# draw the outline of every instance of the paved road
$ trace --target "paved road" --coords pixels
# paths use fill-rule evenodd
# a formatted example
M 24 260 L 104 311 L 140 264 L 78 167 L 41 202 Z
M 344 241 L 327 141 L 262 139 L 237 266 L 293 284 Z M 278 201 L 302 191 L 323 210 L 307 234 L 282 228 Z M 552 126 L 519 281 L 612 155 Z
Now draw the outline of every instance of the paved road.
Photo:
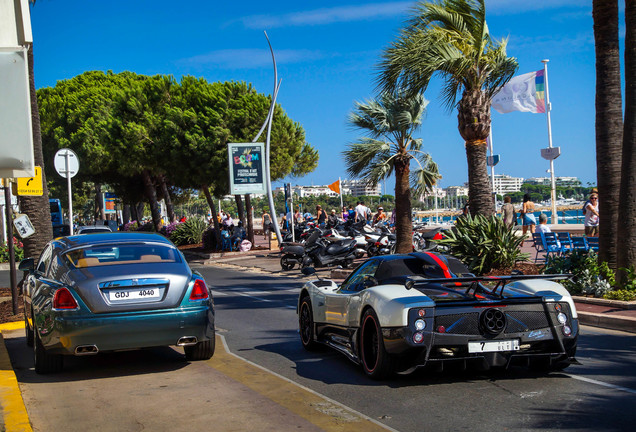
M 636 337 L 631 334 L 584 327 L 577 356 L 584 365 L 569 367 L 566 372 L 541 376 L 516 367 L 507 373 L 485 374 L 472 371 L 468 373 L 418 374 L 394 378 L 385 382 L 375 382 L 367 379 L 359 368 L 340 355 L 327 350 L 312 354 L 303 350 L 298 340 L 295 305 L 301 279 L 274 277 L 267 273 L 253 273 L 201 266 L 197 268 L 214 289 L 217 314 L 217 331 L 224 336 L 232 352 L 399 431 L 432 430 L 593 430 L 616 431 L 631 430 L 636 420 Z M 129 430 L 208 429 L 212 423 L 216 430 L 254 430 L 250 414 L 267 419 L 260 430 L 316 430 L 316 424 L 282 410 L 273 395 L 259 396 L 254 404 L 246 405 L 241 391 L 226 392 L 231 381 L 241 379 L 234 374 L 232 363 L 225 369 L 208 362 L 186 363 L 178 350 L 166 348 L 70 359 L 64 374 L 41 377 L 33 373 L 31 353 L 25 346 L 21 330 L 4 336 L 34 430 Z M 221 400 L 226 402 L 218 412 L 210 412 L 210 405 Z
M 533 375 L 524 369 L 515 369 L 503 374 L 445 373 L 439 376 L 419 374 L 396 378 L 382 383 L 372 382 L 365 377 L 359 368 L 339 354 L 327 350 L 316 354 L 304 352 L 298 340 L 295 304 L 300 282 L 264 275 L 203 267 L 198 268 L 215 290 L 219 330 L 226 334 L 228 344 L 232 351 L 374 418 L 395 429 L 405 431 L 427 429 L 431 430 L 490 429 L 506 428 L 524 430 L 629 430 L 636 420 L 636 355 L 636 338 L 633 334 L 583 327 L 578 356 L 584 365 L 567 368 L 566 373 L 555 373 L 548 376 Z

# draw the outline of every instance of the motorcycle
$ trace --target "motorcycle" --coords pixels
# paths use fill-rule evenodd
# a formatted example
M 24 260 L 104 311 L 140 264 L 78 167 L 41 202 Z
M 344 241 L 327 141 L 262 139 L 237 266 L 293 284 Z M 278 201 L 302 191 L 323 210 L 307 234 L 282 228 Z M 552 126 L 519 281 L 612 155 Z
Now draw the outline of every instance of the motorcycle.
M 317 267 L 324 267 L 328 266 L 341 265 L 346 268 L 352 268 L 354 260 L 357 256 L 356 249 L 356 239 L 351 239 L 339 240 L 331 242 L 322 237 L 322 230 L 316 229 L 307 240 L 305 244 L 305 252 L 306 256 L 303 258 L 302 267 L 306 267 L 310 266 Z
M 291 270 L 297 265 L 300 267 L 302 267 L 304 256 L 305 258 L 305 249 L 303 245 L 299 243 L 293 243 L 289 242 L 287 243 L 282 243 L 280 248 L 282 255 L 280 261 L 281 267 L 283 271 Z

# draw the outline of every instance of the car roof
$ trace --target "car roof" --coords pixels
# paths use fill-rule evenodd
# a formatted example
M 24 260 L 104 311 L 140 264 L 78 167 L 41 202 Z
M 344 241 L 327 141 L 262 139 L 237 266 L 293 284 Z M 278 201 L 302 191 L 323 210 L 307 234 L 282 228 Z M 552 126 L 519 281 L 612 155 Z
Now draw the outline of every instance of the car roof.
M 154 242 L 163 243 L 169 246 L 173 246 L 172 242 L 162 235 L 156 233 L 142 232 L 118 232 L 116 233 L 102 233 L 75 235 L 57 239 L 65 248 L 69 248 L 92 244 L 100 244 L 131 242 Z

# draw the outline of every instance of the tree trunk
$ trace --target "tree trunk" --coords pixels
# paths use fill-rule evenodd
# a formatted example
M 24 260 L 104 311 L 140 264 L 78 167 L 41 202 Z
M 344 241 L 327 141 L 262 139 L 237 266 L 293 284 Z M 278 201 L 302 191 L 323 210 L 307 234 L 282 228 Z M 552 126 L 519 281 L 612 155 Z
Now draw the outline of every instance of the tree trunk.
M 167 213 L 168 219 L 170 223 L 175 222 L 176 219 L 173 206 L 170 195 L 169 190 L 166 183 L 165 176 L 161 176 L 161 184 L 162 192 L 166 206 Z
M 617 275 L 617 283 L 622 286 L 626 281 L 626 272 L 620 268 L 636 268 L 636 134 L 636 0 L 625 0 L 625 20 L 626 24 L 625 47 L 625 110 L 623 140 L 620 195 L 619 210 L 618 218 L 621 222 L 618 227 L 617 248 L 617 264 L 619 268 Z
M 247 233 L 248 239 L 252 244 L 252 248 L 255 245 L 254 240 L 253 213 L 253 209 L 251 203 L 251 199 L 250 194 L 245 194 L 245 202 L 247 217 Z
M 151 178 L 150 174 L 148 170 L 144 170 L 142 174 L 144 185 L 144 190 L 150 206 L 151 214 L 152 221 L 156 232 L 159 232 L 162 226 L 161 219 L 161 215 L 157 198 L 156 190 Z
M 105 214 L 102 197 L 102 188 L 101 190 L 102 185 L 99 183 L 95 183 L 95 205 L 94 220 L 105 219 Z
M 216 241 L 217 249 L 221 249 L 221 237 L 220 228 L 217 216 L 217 213 L 214 201 L 210 194 L 208 185 L 202 185 L 201 188 L 205 195 L 206 199 L 211 211 L 214 226 Z
M 126 223 L 130 222 L 131 214 L 131 207 L 129 204 L 125 204 L 123 207 L 122 212 L 122 224 L 126 224 Z
M 412 229 L 409 175 L 410 170 L 409 165 L 409 160 L 400 159 L 396 161 L 395 166 L 396 183 L 395 186 L 395 207 L 396 217 L 395 221 L 396 231 L 396 253 L 410 253 L 413 251 L 412 240 Z
M 49 202 L 49 195 L 45 173 L 45 167 L 42 146 L 39 111 L 34 78 L 33 53 L 33 45 L 31 45 L 28 54 L 29 81 L 31 109 L 33 142 L 34 150 L 34 159 L 35 165 L 41 167 L 43 192 L 42 196 L 19 196 L 18 200 L 21 212 L 27 214 L 35 230 L 33 235 L 23 240 L 24 250 L 24 256 L 38 258 L 46 243 L 52 239 L 53 235 Z
M 145 204 L 142 202 L 137 202 L 135 206 L 137 214 L 137 219 L 136 219 L 141 226 L 142 220 L 144 218 L 144 214 Z
M 465 91 L 458 105 L 458 129 L 465 142 L 468 168 L 469 200 L 470 211 L 471 215 L 481 214 L 489 217 L 495 213 L 491 184 L 488 176 L 486 158 L 487 144 L 486 140 L 490 132 L 490 102 L 480 89 Z
M 235 195 L 235 201 L 237 205 L 238 216 L 244 227 L 246 226 L 246 222 L 245 215 L 244 207 L 241 195 L 236 194 L 238 195 Z
M 593 0 L 593 10 L 596 62 L 596 150 L 597 180 L 599 195 L 599 260 L 608 262 L 612 269 L 616 269 L 617 257 L 617 238 L 621 175 L 623 126 L 621 90 L 621 77 L 619 43 L 618 0 Z

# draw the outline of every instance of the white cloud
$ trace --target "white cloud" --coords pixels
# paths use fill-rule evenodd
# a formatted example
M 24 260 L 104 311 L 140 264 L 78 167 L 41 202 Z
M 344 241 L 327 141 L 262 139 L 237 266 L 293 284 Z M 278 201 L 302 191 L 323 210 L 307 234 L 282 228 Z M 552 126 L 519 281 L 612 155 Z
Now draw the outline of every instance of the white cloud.
M 408 9 L 414 5 L 413 1 L 401 2 L 375 3 L 362 5 L 350 6 L 342 6 L 289 13 L 278 15 L 256 15 L 245 17 L 240 20 L 246 28 L 266 29 L 289 26 L 298 26 L 325 25 L 335 23 L 370 20 L 396 16 L 404 14 Z
M 225 50 L 219 50 L 179 60 L 178 63 L 189 66 L 200 67 L 214 66 L 229 69 L 233 69 L 258 68 L 272 65 L 272 61 L 270 51 L 265 49 L 229 49 Z M 323 58 L 324 54 L 319 51 L 303 50 L 276 50 L 275 55 L 277 64 L 301 63 L 308 61 L 314 61 Z

